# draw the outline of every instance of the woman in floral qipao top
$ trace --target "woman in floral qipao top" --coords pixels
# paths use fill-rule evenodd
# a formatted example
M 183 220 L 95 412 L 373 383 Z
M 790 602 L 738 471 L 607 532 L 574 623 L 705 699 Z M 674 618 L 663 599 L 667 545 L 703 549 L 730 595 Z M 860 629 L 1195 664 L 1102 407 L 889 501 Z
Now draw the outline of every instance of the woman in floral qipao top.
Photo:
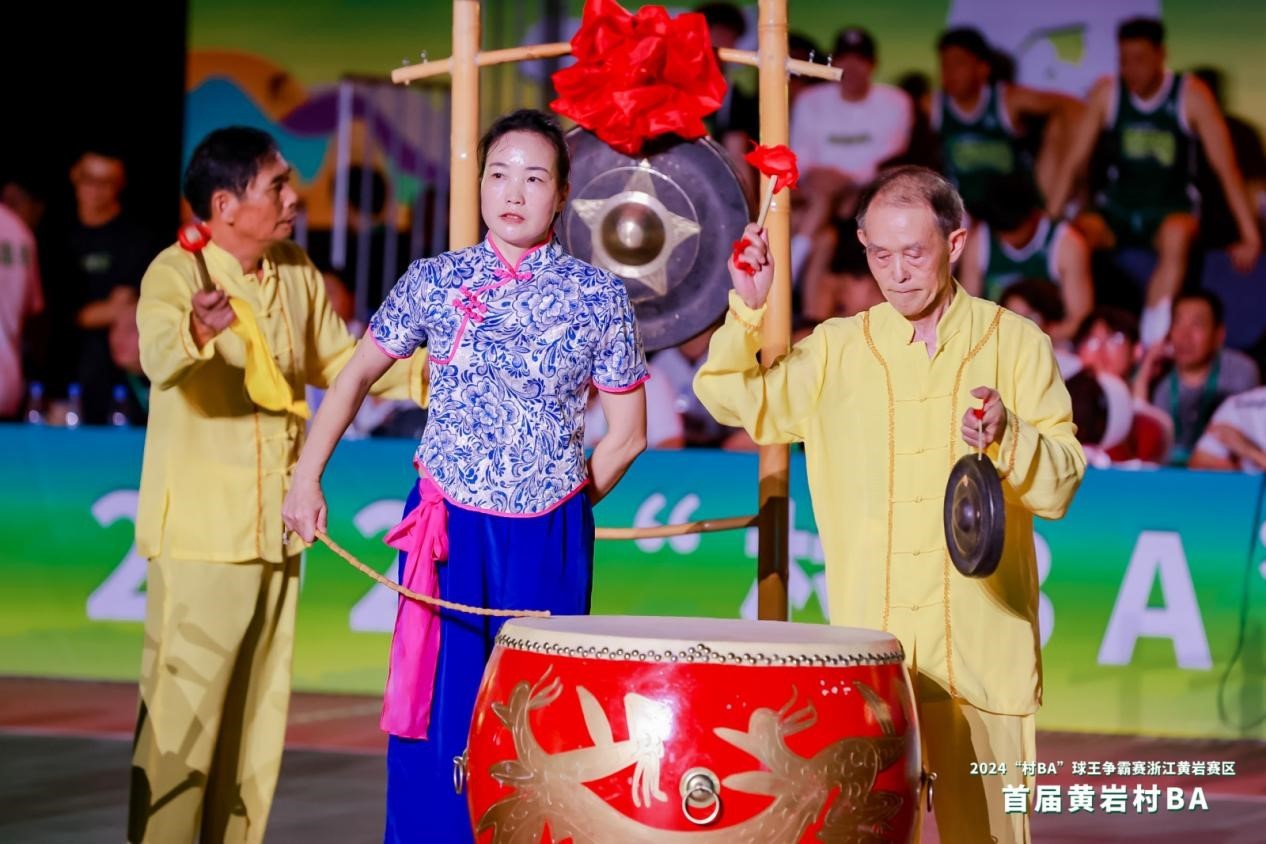
M 645 357 L 627 292 L 618 277 L 564 254 L 550 230 L 568 195 L 567 145 L 555 121 L 540 112 L 523 110 L 499 119 L 480 142 L 481 211 L 489 236 L 476 246 L 413 263 L 371 321 L 368 335 L 321 405 L 283 511 L 287 526 L 311 542 L 315 530 L 325 530 L 326 512 L 319 480 L 326 462 L 369 386 L 391 363 L 425 343 L 429 349 L 430 405 L 428 422 L 414 458 L 421 480 L 409 498 L 405 521 L 387 537 L 401 553 L 402 583 L 453 601 L 495 608 L 547 609 L 559 615 L 589 612 L 594 529 L 591 507 L 610 490 L 645 444 Z M 463 755 L 477 688 L 501 620 L 445 611 L 401 600 L 382 719 L 389 739 L 386 842 L 473 840 L 464 798 L 453 791 L 453 758 Z M 609 429 L 586 464 L 583 449 L 583 416 L 591 387 L 599 390 Z

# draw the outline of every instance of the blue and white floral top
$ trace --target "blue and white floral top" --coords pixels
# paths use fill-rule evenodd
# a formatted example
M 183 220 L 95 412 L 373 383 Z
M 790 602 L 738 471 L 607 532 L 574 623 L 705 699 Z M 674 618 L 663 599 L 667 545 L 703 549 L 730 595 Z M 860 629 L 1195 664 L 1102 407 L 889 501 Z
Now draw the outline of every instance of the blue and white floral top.
M 648 377 L 645 355 L 626 287 L 617 276 L 565 254 L 555 239 L 529 251 L 512 267 L 487 238 L 479 245 L 412 263 L 369 323 L 370 336 L 388 356 L 408 357 L 423 343 L 429 346 L 430 399 L 428 420 L 415 457 L 419 470 L 431 476 L 452 504 L 507 515 L 538 515 L 560 504 L 589 482 L 583 450 L 583 418 L 591 386 L 611 393 L 632 390 Z

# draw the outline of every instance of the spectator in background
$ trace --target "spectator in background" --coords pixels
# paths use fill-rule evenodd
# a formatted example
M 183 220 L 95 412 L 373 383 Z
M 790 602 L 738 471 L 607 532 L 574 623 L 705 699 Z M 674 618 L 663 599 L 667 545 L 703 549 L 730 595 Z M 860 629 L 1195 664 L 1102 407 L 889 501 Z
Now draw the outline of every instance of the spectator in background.
M 920 71 L 908 71 L 898 79 L 897 86 L 909 96 L 914 107 L 914 121 L 911 132 L 910 142 L 905 154 L 889 160 L 887 165 L 912 164 L 939 170 L 943 169 L 937 137 L 931 125 L 933 94 L 931 77 Z
M 1074 337 L 1078 368 L 1102 375 L 1108 375 L 1129 383 L 1142 353 L 1138 332 L 1138 320 L 1132 313 L 1116 307 L 1098 307 L 1082 321 Z M 1108 449 L 1106 457 L 1117 463 L 1136 461 L 1149 464 L 1162 464 L 1166 462 L 1173 443 L 1173 424 L 1168 414 L 1136 395 L 1132 399 L 1134 414 L 1129 433 L 1123 441 Z
M 123 382 L 123 374 L 111 361 L 107 332 L 121 312 L 137 301 L 141 279 L 159 247 L 155 238 L 130 219 L 121 203 L 126 181 L 125 163 L 114 153 L 92 147 L 81 155 L 70 171 L 70 180 L 74 188 L 76 212 L 69 230 L 66 245 L 65 263 L 57 269 L 66 275 L 49 281 L 50 294 L 75 302 L 74 324 L 79 330 L 79 346 L 74 378 L 82 386 L 82 420 L 89 425 L 107 423 L 115 387 Z M 59 342 L 62 328 L 52 325 L 54 342 Z
M 1050 281 L 1039 279 L 1022 279 L 1007 287 L 998 302 L 1003 307 L 1032 321 L 1050 338 L 1052 326 L 1059 326 L 1065 319 L 1065 312 L 1059 289 Z M 1065 341 L 1056 342 L 1052 343 L 1061 374 L 1065 377 L 1079 368 L 1074 355 L 1067 351 Z
M 1132 428 L 1134 415 L 1130 389 L 1124 381 L 1106 372 L 1098 373 L 1090 369 L 1083 369 L 1065 381 L 1073 406 L 1073 417 L 1078 441 L 1082 444 L 1089 464 L 1100 469 L 1112 465 L 1111 452 L 1125 442 Z
M 725 148 L 740 175 L 741 181 L 751 197 L 756 195 L 759 175 L 744 159 L 751 143 L 759 138 L 759 112 L 757 98 L 747 93 L 735 84 L 733 66 L 726 63 L 720 63 L 728 84 L 725 96 L 719 109 L 708 118 L 713 138 Z M 709 2 L 697 6 L 694 11 L 703 15 L 708 24 L 713 49 L 736 48 L 747 32 L 747 22 L 739 6 L 726 2 Z
M 988 180 L 991 176 L 1006 176 L 1026 180 L 1034 189 L 1040 185 L 1044 191 L 1051 189 L 1057 158 L 1066 153 L 1067 141 L 1083 109 L 1080 101 L 1065 95 L 997 81 L 995 67 L 1000 58 L 978 31 L 969 27 L 947 30 L 938 41 L 941 87 L 932 100 L 931 128 L 940 138 L 943 170 L 960 191 L 969 214 L 976 219 L 983 215 L 982 208 L 990 194 Z M 1036 163 L 1020 143 L 1027 119 L 1044 119 L 1046 143 Z
M 854 316 L 885 300 L 870 270 L 863 247 L 857 237 L 857 225 L 855 220 L 836 220 L 819 232 L 806 269 L 801 300 L 800 315 L 808 323 L 814 325 L 829 318 Z
M 717 447 L 734 430 L 722 426 L 713 419 L 695 395 L 693 381 L 696 373 L 706 360 L 710 339 L 718 326 L 714 325 L 678 346 L 656 352 L 651 360 L 658 377 L 671 386 L 674 399 L 674 407 L 682 419 L 684 444 L 689 447 Z
M 35 239 L 36 255 L 35 264 L 40 269 L 41 291 L 50 278 L 49 268 L 58 266 L 49 256 L 50 243 L 45 186 L 28 172 L 8 178 L 0 188 L 0 205 L 6 206 L 20 217 Z M 69 359 L 68 352 L 49 345 L 50 318 L 57 309 L 57 300 L 47 301 L 48 297 L 40 296 L 44 307 L 40 312 L 28 316 L 24 323 L 22 334 L 22 371 L 28 380 L 41 382 L 46 396 L 51 388 L 65 386 L 52 383 L 58 380 L 50 365 L 50 357 L 57 355 Z M 69 371 L 71 365 L 67 363 L 58 369 L 63 373 Z
M 22 405 L 25 391 L 22 361 L 24 329 L 29 318 L 42 312 L 44 304 L 34 236 L 19 215 L 4 205 L 0 205 L 0 421 L 16 421 Z
M 1223 93 L 1223 73 L 1215 67 L 1201 67 L 1192 71 L 1193 75 L 1204 82 L 1217 106 L 1223 113 L 1229 134 L 1234 157 L 1250 197 L 1250 206 L 1260 218 L 1266 211 L 1266 151 L 1258 128 L 1243 118 L 1227 113 Z M 1236 220 L 1217 174 L 1203 150 L 1198 160 L 1195 184 L 1200 196 L 1201 241 L 1206 248 L 1221 249 L 1228 247 L 1235 241 L 1237 233 Z
M 794 31 L 788 33 L 788 55 L 790 59 L 811 62 L 825 62 L 826 57 L 822 54 L 816 42 L 806 34 Z M 827 81 L 816 77 L 797 74 L 790 74 L 787 79 L 789 108 L 794 108 L 796 101 L 802 93 Z
M 1255 474 L 1266 472 L 1266 387 L 1259 387 L 1226 399 L 1215 412 L 1205 432 L 1199 441 L 1189 464 L 1191 468 L 1218 470 L 1238 470 Z
M 0 188 L 0 202 L 18 215 L 34 235 L 38 232 L 43 221 L 46 208 L 45 200 L 32 184 L 22 179 L 8 179 Z
M 1158 19 L 1138 18 L 1125 21 L 1118 29 L 1120 71 L 1118 77 L 1106 77 L 1095 84 L 1053 188 L 1047 197 L 1049 213 L 1057 217 L 1064 213 L 1074 177 L 1085 168 L 1101 134 L 1106 134 L 1109 183 L 1092 210 L 1079 216 L 1077 223 L 1094 250 L 1136 245 L 1155 250 L 1158 260 L 1147 286 L 1145 305 L 1140 325 L 1143 344 L 1150 347 L 1166 337 L 1175 299 L 1186 276 L 1190 251 L 1200 228 L 1194 209 L 1195 141 L 1199 142 L 1222 185 L 1240 234 L 1227 251 L 1239 272 L 1251 270 L 1261 251 L 1261 237 L 1235 157 L 1224 117 L 1205 84 L 1189 73 L 1174 74 L 1167 69 L 1163 24 Z
M 815 86 L 801 93 L 791 113 L 790 144 L 798 159 L 800 172 L 810 176 L 810 184 L 814 184 L 814 171 L 823 170 L 828 178 L 811 188 L 846 196 L 848 203 L 842 216 L 851 216 L 851 208 L 861 190 L 875 177 L 883 163 L 905 153 L 909 145 L 914 121 L 914 107 L 909 97 L 898 88 L 873 81 L 876 64 L 876 45 L 870 34 L 859 27 L 849 27 L 839 33 L 835 42 L 832 62 L 843 73 L 839 84 Z
M 144 425 L 148 415 L 150 384 L 143 372 L 140 361 L 140 341 L 136 316 L 137 304 L 132 302 L 125 305 L 118 313 L 108 332 L 108 343 L 112 362 L 123 375 L 122 383 L 115 385 L 112 401 L 110 424 Z M 116 419 L 114 414 L 122 414 L 122 419 Z
M 1150 397 L 1151 404 L 1169 414 L 1175 433 L 1171 463 L 1186 465 L 1193 448 L 1202 435 L 1214 411 L 1227 397 L 1249 390 L 1259 385 L 1259 374 L 1255 363 L 1246 354 L 1224 347 L 1225 335 L 1222 302 L 1206 290 L 1181 294 L 1174 304 L 1169 344 L 1159 343 L 1148 349 L 1143 358 L 1134 382 L 1135 397 Z M 1167 373 L 1162 370 L 1167 358 L 1173 362 Z
M 1056 340 L 1069 340 L 1093 306 L 1094 292 L 1091 271 L 1091 254 L 1083 236 L 1070 224 L 1053 220 L 1045 214 L 1035 188 L 1027 174 L 1012 173 L 986 178 L 986 198 L 981 205 L 982 223 L 971 230 L 957 274 L 960 282 L 969 293 L 999 302 L 1010 285 L 1022 279 L 1041 279 L 1056 285 L 1063 315 L 1046 327 L 1046 333 Z

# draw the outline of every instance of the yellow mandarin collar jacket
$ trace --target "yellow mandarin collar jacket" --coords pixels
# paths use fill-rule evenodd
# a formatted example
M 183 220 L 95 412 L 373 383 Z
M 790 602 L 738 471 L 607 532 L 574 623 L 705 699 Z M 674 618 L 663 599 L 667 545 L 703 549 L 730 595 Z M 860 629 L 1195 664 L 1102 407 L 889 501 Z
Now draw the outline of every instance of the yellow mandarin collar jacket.
M 304 549 L 296 536 L 284 548 L 281 506 L 306 430 L 305 420 L 289 412 L 264 410 L 252 403 L 245 389 L 245 346 L 235 333 L 226 329 L 200 350 L 191 333 L 192 294 L 199 289 L 194 259 L 176 244 L 159 253 L 143 277 L 137 315 L 142 368 L 153 384 L 137 516 L 137 548 L 142 556 L 229 562 L 256 559 L 277 562 Z M 354 351 L 355 340 L 328 303 L 321 274 L 297 245 L 286 240 L 270 247 L 263 258 L 261 275 L 244 274 L 236 258 L 212 242 L 204 252 L 212 281 L 253 310 L 265 343 L 298 402 L 308 385 L 327 389 Z M 376 384 L 373 393 L 423 403 L 426 357 L 421 353 L 398 363 Z
M 923 342 L 914 342 L 913 326 L 886 302 L 852 318 L 828 320 L 766 371 L 756 361 L 763 310 L 751 310 L 732 292 L 727 320 L 712 338 L 707 361 L 695 378 L 696 394 L 720 423 L 744 427 L 760 444 L 803 441 L 812 503 L 825 554 L 831 623 L 886 630 L 900 638 L 909 663 L 976 707 L 1001 714 L 1022 715 L 1035 712 L 1041 701 L 1040 643 L 1037 625 L 1038 588 L 1031 517 L 1060 518 L 1084 475 L 1085 456 L 1074 434 L 1069 395 L 1060 376 L 1048 338 L 1034 324 L 987 301 L 972 297 L 956 284 L 954 298 L 938 326 L 937 349 L 930 359 Z M 942 516 L 945 487 L 952 464 L 969 450 L 960 433 L 965 409 L 981 404 L 969 394 L 978 385 L 996 388 L 1011 415 L 1004 437 L 986 452 L 1004 476 L 1007 530 L 1002 562 L 994 576 L 978 580 L 961 576 L 948 559 Z

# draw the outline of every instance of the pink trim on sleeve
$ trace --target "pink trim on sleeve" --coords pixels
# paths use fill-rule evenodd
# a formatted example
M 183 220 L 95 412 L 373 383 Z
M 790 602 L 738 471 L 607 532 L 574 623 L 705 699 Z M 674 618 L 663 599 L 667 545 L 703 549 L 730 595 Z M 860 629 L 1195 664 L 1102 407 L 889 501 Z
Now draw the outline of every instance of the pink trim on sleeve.
M 613 394 L 620 394 L 630 392 L 634 390 L 650 379 L 651 376 L 649 372 L 632 384 L 624 387 L 609 387 L 599 384 L 596 380 L 592 382 L 594 387 L 602 392 Z
M 389 357 L 398 360 L 407 359 L 411 355 L 398 355 L 387 349 L 377 338 L 372 331 L 368 332 L 368 333 L 371 340 L 377 348 Z

